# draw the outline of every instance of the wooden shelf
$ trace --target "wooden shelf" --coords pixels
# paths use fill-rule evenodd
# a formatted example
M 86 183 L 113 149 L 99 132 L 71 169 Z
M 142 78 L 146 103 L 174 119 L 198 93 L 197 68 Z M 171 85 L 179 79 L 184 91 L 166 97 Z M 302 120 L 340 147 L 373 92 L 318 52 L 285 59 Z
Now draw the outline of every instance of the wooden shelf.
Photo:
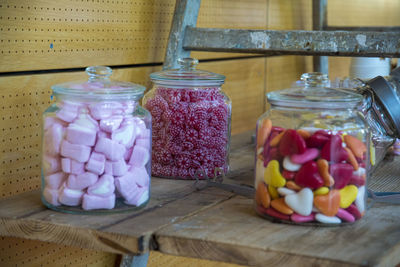
M 153 250 L 158 250 L 164 253 L 251 265 L 274 266 L 280 264 L 287 266 L 308 266 L 312 264 L 335 266 L 339 264 L 347 266 L 364 265 L 382 265 L 393 266 L 400 262 L 400 205 L 381 204 L 375 203 L 368 211 L 363 219 L 352 225 L 336 227 L 309 227 L 272 223 L 257 216 L 253 209 L 252 200 L 215 188 L 207 188 L 200 191 L 195 190 L 194 181 L 184 181 L 152 178 L 152 194 L 150 202 L 144 209 L 135 212 L 105 215 L 74 215 L 55 212 L 44 207 L 41 203 L 39 190 L 19 195 L 0 201 L 0 235 L 18 237 L 124 254 L 138 254 Z M 232 170 L 226 182 L 253 184 L 253 148 L 250 142 L 251 133 L 233 136 L 231 162 Z M 382 165 L 370 182 L 370 188 L 383 191 L 400 191 L 400 182 L 398 175 L 400 168 L 400 158 Z

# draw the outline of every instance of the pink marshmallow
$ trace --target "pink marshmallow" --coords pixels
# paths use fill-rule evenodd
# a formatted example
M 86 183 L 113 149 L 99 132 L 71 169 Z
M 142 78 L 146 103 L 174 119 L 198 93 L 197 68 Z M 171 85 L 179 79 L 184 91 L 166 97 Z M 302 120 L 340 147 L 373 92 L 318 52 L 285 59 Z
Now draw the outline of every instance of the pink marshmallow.
M 135 146 L 140 146 L 145 148 L 149 150 L 151 146 L 151 142 L 150 138 L 136 138 L 135 142 Z
M 104 132 L 100 130 L 99 132 L 98 130 L 97 137 L 98 138 L 106 138 L 111 139 L 111 134 L 106 132 Z
M 144 129 L 141 131 L 140 132 L 138 135 L 137 133 L 137 137 L 145 139 L 150 139 L 151 137 L 150 129 L 146 129 L 148 128 Z
M 43 159 L 42 167 L 43 165 L 43 171 L 45 175 L 51 174 L 57 172 L 61 170 L 61 165 L 60 158 L 58 157 L 53 157 L 45 155 L 44 154 L 42 161 Z
M 105 197 L 110 195 L 114 193 L 115 189 L 114 180 L 113 176 L 107 174 L 103 174 L 97 182 L 89 187 L 88 188 L 87 193 L 91 195 L 95 195 Z
M 149 192 L 148 188 L 144 187 L 143 188 L 139 188 L 139 189 L 131 198 L 124 201 L 124 203 L 130 205 L 139 206 L 146 202 L 148 200 L 149 196 Z
M 114 101 L 112 102 L 102 102 L 90 105 L 89 107 L 90 111 L 91 114 L 94 119 L 99 120 L 106 119 L 112 116 L 114 111 L 122 108 L 122 104 Z
M 87 163 L 85 168 L 89 171 L 94 173 L 100 175 L 104 172 L 105 164 L 106 159 L 104 155 L 99 153 L 93 152 L 92 153 Z
M 74 120 L 73 124 L 76 125 L 78 125 L 82 127 L 93 129 L 97 131 L 99 130 L 99 126 L 97 121 L 91 117 L 88 113 L 82 113 L 80 114 L 79 114 L 76 120 Z M 82 112 L 82 109 L 81 110 Z
M 68 206 L 77 206 L 81 204 L 84 191 L 71 189 L 69 188 L 64 184 L 60 190 L 60 194 L 58 199 L 60 203 L 61 203 Z
M 125 146 L 124 146 L 113 140 L 112 140 L 105 138 L 99 138 L 96 144 L 95 149 L 96 152 L 103 153 L 106 157 L 108 159 L 112 161 L 117 161 L 124 158 L 123 157 L 124 155 L 126 150 Z
M 129 161 L 131 155 L 133 150 L 133 147 L 131 147 L 127 149 L 123 157 L 125 161 Z
M 73 174 L 80 174 L 84 172 L 85 172 L 84 165 L 84 163 L 81 163 L 74 160 L 72 160 L 68 158 L 62 158 L 61 163 L 63 172 Z
M 134 179 L 137 185 L 141 187 L 146 187 L 149 185 L 150 177 L 145 167 L 141 167 L 133 166 L 129 169 L 129 172 L 133 174 Z
M 113 175 L 112 165 L 112 161 L 108 161 L 106 160 L 105 164 L 105 168 L 104 173 L 106 174 Z
M 68 101 L 64 101 L 62 104 L 61 108 L 56 112 L 56 116 L 62 120 L 68 122 L 72 122 L 78 115 L 80 104 L 74 102 Z
M 63 172 L 58 172 L 44 177 L 45 181 L 45 186 L 51 189 L 59 189 L 66 179 L 66 174 Z
M 52 189 L 48 187 L 45 187 L 42 194 L 43 194 L 43 198 L 50 204 L 54 206 L 59 206 L 61 205 L 59 201 L 58 202 L 59 194 L 59 190 L 55 189 Z
M 129 115 L 131 115 L 134 111 L 137 105 L 137 102 L 135 101 L 127 101 L 122 103 L 124 110 L 124 114 Z
M 103 209 L 113 209 L 115 206 L 115 194 L 112 194 L 106 197 L 102 197 L 94 195 L 85 194 L 83 197 L 82 207 L 84 210 Z
M 67 127 L 66 132 L 66 138 L 69 142 L 73 144 L 77 144 L 89 146 L 93 146 L 95 144 L 97 132 L 96 129 L 85 127 L 75 124 L 71 124 Z
M 68 126 L 67 125 L 65 122 L 57 118 L 58 117 L 47 116 L 46 118 L 45 116 L 43 127 L 45 131 L 51 126 L 54 124 L 59 124 L 63 126 L 64 127 Z
M 75 160 L 79 162 L 84 162 L 88 161 L 90 155 L 91 149 L 90 147 L 84 145 L 74 144 L 71 143 L 65 140 L 64 140 L 61 145 L 61 155 Z
M 55 156 L 59 154 L 60 150 L 61 143 L 63 139 L 65 131 L 65 129 L 61 124 L 55 123 L 54 124 L 50 126 L 44 134 L 44 149 L 46 154 Z
M 118 191 L 122 196 L 125 200 L 130 199 L 140 191 L 140 187 L 137 185 L 133 175 L 133 173 L 129 172 L 124 175 L 125 176 L 118 177 L 114 179 L 115 185 Z
M 110 132 L 109 133 L 113 132 L 119 128 L 121 123 L 123 119 L 123 116 L 121 115 L 114 115 L 110 117 L 109 118 L 101 120 L 100 123 L 100 129 L 101 129 L 106 132 Z
M 141 167 L 145 166 L 150 159 L 150 157 L 149 148 L 145 148 L 141 146 L 134 146 L 131 157 L 130 156 L 129 164 L 133 166 Z
M 121 160 L 113 162 L 111 162 L 112 164 L 112 172 L 114 176 L 120 176 L 124 175 L 128 171 L 128 167 L 125 161 L 121 159 Z
M 73 189 L 82 190 L 94 184 L 98 181 L 98 175 L 95 174 L 90 172 L 86 172 L 78 175 L 69 175 L 67 182 L 67 184 L 68 188 Z
M 118 129 L 114 131 L 111 135 L 111 139 L 117 142 L 126 146 L 126 147 L 130 147 L 133 145 L 136 136 L 134 126 L 133 124 L 129 124 L 122 126 Z

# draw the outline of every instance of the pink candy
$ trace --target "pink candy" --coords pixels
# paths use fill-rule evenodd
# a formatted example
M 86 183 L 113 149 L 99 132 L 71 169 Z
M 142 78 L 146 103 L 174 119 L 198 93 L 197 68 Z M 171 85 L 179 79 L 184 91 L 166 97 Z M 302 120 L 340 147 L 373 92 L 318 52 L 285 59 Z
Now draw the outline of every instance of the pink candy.
M 228 168 L 227 156 L 228 156 L 229 127 L 230 119 L 230 109 L 229 104 L 225 103 L 223 95 L 218 88 L 203 88 L 194 90 L 190 88 L 168 88 L 158 87 L 155 91 L 155 96 L 146 102 L 145 106 L 152 114 L 153 139 L 152 144 L 152 174 L 157 176 L 189 179 L 193 179 L 199 169 L 203 170 L 209 177 L 214 177 L 214 172 L 215 168 L 222 168 L 226 173 Z M 141 138 L 147 136 L 149 132 L 143 132 L 136 138 Z
M 46 117 L 44 121 L 43 156 L 43 167 L 44 181 L 43 198 L 47 203 L 52 205 L 81 206 L 83 210 L 104 209 L 111 209 L 115 207 L 116 197 L 120 197 L 128 205 L 138 206 L 146 202 L 149 196 L 149 189 L 150 177 L 146 169 L 150 160 L 151 129 L 147 129 L 145 122 L 141 119 L 132 115 L 137 102 L 131 101 L 120 103 L 115 101 L 92 103 L 79 103 L 68 101 L 63 101 L 55 117 Z

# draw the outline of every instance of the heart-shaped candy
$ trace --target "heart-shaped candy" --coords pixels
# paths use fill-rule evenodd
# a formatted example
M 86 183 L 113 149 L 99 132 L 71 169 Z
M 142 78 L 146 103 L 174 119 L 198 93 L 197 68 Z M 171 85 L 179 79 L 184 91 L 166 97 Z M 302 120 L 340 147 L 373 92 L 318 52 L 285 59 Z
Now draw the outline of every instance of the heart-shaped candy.
M 318 170 L 320 175 L 323 179 L 324 181 L 324 185 L 330 187 L 334 185 L 335 181 L 329 172 L 329 164 L 327 160 L 323 159 L 318 159 L 317 162 Z
M 340 199 L 340 192 L 337 190 L 333 190 L 328 193 L 329 194 L 322 195 L 318 195 L 314 197 L 314 204 L 317 209 L 322 213 L 327 216 L 332 216 L 336 215 L 339 209 Z
M 307 188 L 303 188 L 302 190 L 295 194 L 290 194 L 285 196 L 285 202 L 292 210 L 301 215 L 306 216 L 310 215 L 312 211 L 313 203 L 313 193 L 311 189 Z
M 348 222 L 353 222 L 355 221 L 355 217 L 350 213 L 347 211 L 343 209 L 340 209 L 340 207 L 336 215 L 336 216 L 341 219 Z
M 330 134 L 322 130 L 318 130 L 306 140 L 307 147 L 312 148 L 319 148 L 323 147 L 325 143 L 329 141 L 330 137 Z
M 257 187 L 256 193 L 256 197 L 255 199 L 257 204 L 260 205 L 261 205 L 266 208 L 269 208 L 271 200 L 267 187 L 264 183 L 265 182 L 260 182 Z
M 319 153 L 319 150 L 315 148 L 310 148 L 305 150 L 305 152 L 301 154 L 295 154 L 290 156 L 290 160 L 294 163 L 299 164 L 303 164 L 308 161 L 313 160 L 318 157 Z
M 350 148 L 345 147 L 344 149 L 347 151 L 348 155 L 348 157 L 347 162 L 353 166 L 354 170 L 358 170 L 359 169 L 359 165 L 356 158 L 353 153 Z
M 265 183 L 272 186 L 276 188 L 279 187 L 283 187 L 286 183 L 286 179 L 281 175 L 279 167 L 279 162 L 276 160 L 271 160 L 268 164 L 264 174 L 264 179 Z
M 297 223 L 301 223 L 310 222 L 315 220 L 315 215 L 316 214 L 312 213 L 311 214 L 307 216 L 303 216 L 296 213 L 293 213 L 290 218 L 291 218 L 292 221 Z
M 329 189 L 328 187 L 324 186 L 319 188 L 313 192 L 314 196 L 323 195 L 324 195 L 328 194 L 330 190 Z
M 348 154 L 346 150 L 342 147 L 342 140 L 340 135 L 332 135 L 329 141 L 325 143 L 325 144 L 321 150 L 321 158 L 328 160 L 326 161 L 339 162 L 344 161 L 348 159 Z
M 301 167 L 301 164 L 297 164 L 291 161 L 290 157 L 288 156 L 286 156 L 286 158 L 285 156 L 282 164 L 285 171 L 286 170 L 294 172 L 298 171 Z
M 296 172 L 289 171 L 287 170 L 283 170 L 282 173 L 282 175 L 285 179 L 290 180 L 294 179 L 294 178 L 296 174 Z
M 294 154 L 300 154 L 304 153 L 307 147 L 305 142 L 301 135 L 296 132 L 298 131 L 291 129 L 287 129 L 289 130 L 286 130 L 280 141 L 279 145 L 279 149 L 280 153 L 284 156 L 286 156 Z
M 344 138 L 344 140 L 347 146 L 348 147 L 352 150 L 353 154 L 358 158 L 362 159 L 363 158 L 363 154 L 367 151 L 366 145 L 361 141 L 355 137 L 350 135 L 345 135 Z
M 270 119 L 265 119 L 258 125 L 257 136 L 257 147 L 262 147 L 271 133 L 272 123 Z
M 348 208 L 344 209 L 354 216 L 357 220 L 361 218 L 362 216 L 362 215 L 358 209 L 355 204 L 351 204 Z
M 335 182 L 334 186 L 336 189 L 340 189 L 346 186 L 349 182 L 353 174 L 354 169 L 353 168 L 350 164 L 346 163 L 335 163 L 330 165 L 329 169 L 330 175 L 334 178 Z
M 341 221 L 338 217 L 334 216 L 327 216 L 321 213 L 317 213 L 315 217 L 316 220 L 322 223 L 331 224 L 337 224 L 341 223 Z
M 358 188 L 356 186 L 352 185 L 348 185 L 339 191 L 340 193 L 340 208 L 346 209 L 347 208 L 356 200 L 358 192 Z
M 316 189 L 324 185 L 324 181 L 322 177 L 319 174 L 318 170 L 317 163 L 313 161 L 310 161 L 304 164 L 303 164 L 299 171 L 297 173 L 295 179 L 295 183 L 300 186 L 304 187 L 308 187 L 312 189 Z
M 356 207 L 357 207 L 361 214 L 362 213 L 365 211 L 365 186 L 361 186 L 358 190 L 357 196 L 355 202 Z
M 293 213 L 293 210 L 286 205 L 284 198 L 279 198 L 271 201 L 271 205 L 274 209 L 283 214 L 290 215 Z
M 268 185 L 268 191 L 270 195 L 271 199 L 275 199 L 279 198 L 279 194 L 278 193 L 277 188 L 274 187 L 270 185 Z

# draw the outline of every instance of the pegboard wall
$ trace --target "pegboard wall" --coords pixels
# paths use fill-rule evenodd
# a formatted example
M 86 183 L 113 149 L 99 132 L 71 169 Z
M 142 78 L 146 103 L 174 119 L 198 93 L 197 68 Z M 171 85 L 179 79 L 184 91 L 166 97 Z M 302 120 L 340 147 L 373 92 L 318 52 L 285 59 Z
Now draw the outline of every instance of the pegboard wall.
M 162 62 L 165 52 L 175 1 L 171 0 L 144 0 L 128 1 L 106 0 L 70 0 L 58 1 L 26 0 L 14 1 L 1 0 L 0 5 L 0 36 L 1 54 L 0 72 L 50 69 L 71 68 L 92 65 L 123 65 Z M 246 7 L 241 0 L 204 0 L 199 15 L 199 26 L 230 27 L 265 28 L 266 22 L 266 0 L 252 0 Z M 202 58 L 212 55 L 206 53 L 196 54 Z

